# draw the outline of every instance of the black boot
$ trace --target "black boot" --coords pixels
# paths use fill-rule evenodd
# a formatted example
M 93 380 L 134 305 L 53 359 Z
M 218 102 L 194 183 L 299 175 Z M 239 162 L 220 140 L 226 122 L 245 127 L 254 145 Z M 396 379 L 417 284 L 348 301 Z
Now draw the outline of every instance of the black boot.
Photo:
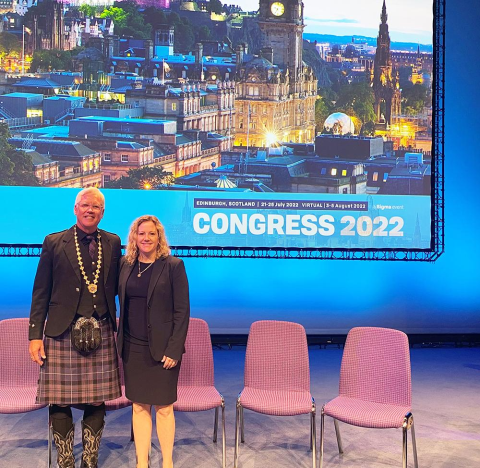
M 57 450 L 57 462 L 59 468 L 75 468 L 75 462 L 73 453 L 74 431 L 73 425 L 65 437 L 64 437 L 53 429 L 52 430 L 54 442 Z
M 104 427 L 104 422 L 99 430 L 95 433 L 93 429 L 86 423 L 82 420 L 82 438 L 83 446 L 82 463 L 81 468 L 97 468 L 99 447 Z

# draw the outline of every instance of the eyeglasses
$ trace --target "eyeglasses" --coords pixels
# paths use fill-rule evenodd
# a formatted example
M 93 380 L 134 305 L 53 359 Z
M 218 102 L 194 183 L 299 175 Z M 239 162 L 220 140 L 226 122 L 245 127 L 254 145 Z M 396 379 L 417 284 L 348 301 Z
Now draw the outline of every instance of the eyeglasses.
M 78 205 L 81 209 L 85 211 L 89 209 L 90 209 L 93 211 L 99 212 L 100 211 L 103 209 L 103 206 L 97 205 L 93 205 L 85 203 L 82 203 Z

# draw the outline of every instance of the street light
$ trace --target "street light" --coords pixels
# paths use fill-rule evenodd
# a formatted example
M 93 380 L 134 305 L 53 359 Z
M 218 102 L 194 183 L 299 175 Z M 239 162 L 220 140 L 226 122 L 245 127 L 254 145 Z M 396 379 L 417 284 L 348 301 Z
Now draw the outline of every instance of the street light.
M 266 136 L 266 142 L 268 147 L 270 147 L 276 143 L 277 143 L 278 139 L 278 137 L 276 133 L 274 132 L 267 132 L 265 136 Z

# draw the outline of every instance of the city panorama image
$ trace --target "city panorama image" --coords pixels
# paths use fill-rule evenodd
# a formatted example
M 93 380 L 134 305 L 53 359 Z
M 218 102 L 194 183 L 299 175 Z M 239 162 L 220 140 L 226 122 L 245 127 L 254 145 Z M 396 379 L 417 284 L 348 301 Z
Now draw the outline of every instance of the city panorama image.
M 260 198 L 267 193 L 359 195 L 363 201 L 379 195 L 430 196 L 432 146 L 433 18 L 432 0 L 345 0 L 338 2 L 283 0 L 239 0 L 237 5 L 225 5 L 219 0 L 200 1 L 160 0 L 36 0 L 18 1 L 2 0 L 0 30 L 0 186 L 82 187 L 223 193 L 225 198 L 234 193 L 256 193 Z

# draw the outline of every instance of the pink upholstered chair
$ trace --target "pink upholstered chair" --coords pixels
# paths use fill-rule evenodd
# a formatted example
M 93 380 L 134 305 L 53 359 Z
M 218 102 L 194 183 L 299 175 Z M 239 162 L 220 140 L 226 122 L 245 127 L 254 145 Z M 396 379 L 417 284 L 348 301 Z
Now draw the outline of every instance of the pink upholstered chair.
M 39 374 L 39 366 L 31 360 L 28 350 L 28 336 L 29 318 L 14 318 L 0 321 L 0 413 L 6 413 L 8 414 L 30 412 L 47 406 L 35 404 Z
M 115 400 L 111 400 L 105 401 L 105 405 L 106 411 L 112 411 L 122 409 L 132 405 L 132 402 L 126 398 L 125 393 L 125 387 L 123 367 L 123 362 L 121 356 L 118 356 L 120 374 L 121 386 L 122 395 Z M 133 427 L 133 413 L 132 415 L 131 429 L 131 433 L 130 440 L 132 441 L 134 440 Z
M 224 399 L 214 386 L 214 369 L 211 339 L 208 325 L 204 320 L 196 318 L 190 318 L 189 327 L 185 345 L 186 351 L 183 356 L 179 375 L 178 390 L 178 398 L 174 405 L 174 411 L 188 412 L 205 411 L 215 409 L 213 442 L 217 442 L 218 422 L 218 409 L 222 408 L 222 466 L 225 468 L 226 464 L 225 406 Z
M 321 414 L 320 457 L 320 468 L 323 463 L 324 433 L 324 415 L 334 418 L 339 453 L 344 453 L 339 430 L 338 421 L 365 428 L 403 428 L 403 468 L 407 468 L 407 431 L 411 428 L 413 451 L 415 467 L 418 468 L 417 454 L 413 420 L 411 412 L 411 374 L 408 338 L 404 333 L 393 329 L 365 327 L 351 329 L 347 337 L 342 360 L 340 375 L 339 396 L 324 405 Z
M 299 324 L 280 321 L 259 321 L 252 324 L 249 334 L 246 352 L 244 383 L 245 387 L 238 396 L 236 410 L 235 445 L 234 468 L 237 468 L 239 452 L 239 439 L 244 443 L 244 409 L 275 416 L 291 416 L 305 414 L 310 414 L 310 447 L 312 451 L 312 458 L 313 468 L 316 468 L 316 425 L 315 420 L 316 410 L 315 403 L 310 392 L 310 376 L 307 340 L 304 328 Z
M 118 398 L 114 400 L 106 401 L 105 404 L 107 411 L 111 411 L 121 409 L 132 405 L 132 402 L 125 397 L 125 386 L 123 368 L 123 363 L 122 358 L 119 354 L 118 356 L 120 375 L 122 395 Z M 117 328 L 118 326 L 119 320 L 117 317 Z M 116 332 L 115 337 L 116 339 Z
M 39 366 L 31 360 L 28 350 L 28 338 L 29 318 L 14 318 L 0 321 L 0 413 L 9 414 L 29 412 L 43 408 L 47 405 L 35 404 L 39 374 Z

